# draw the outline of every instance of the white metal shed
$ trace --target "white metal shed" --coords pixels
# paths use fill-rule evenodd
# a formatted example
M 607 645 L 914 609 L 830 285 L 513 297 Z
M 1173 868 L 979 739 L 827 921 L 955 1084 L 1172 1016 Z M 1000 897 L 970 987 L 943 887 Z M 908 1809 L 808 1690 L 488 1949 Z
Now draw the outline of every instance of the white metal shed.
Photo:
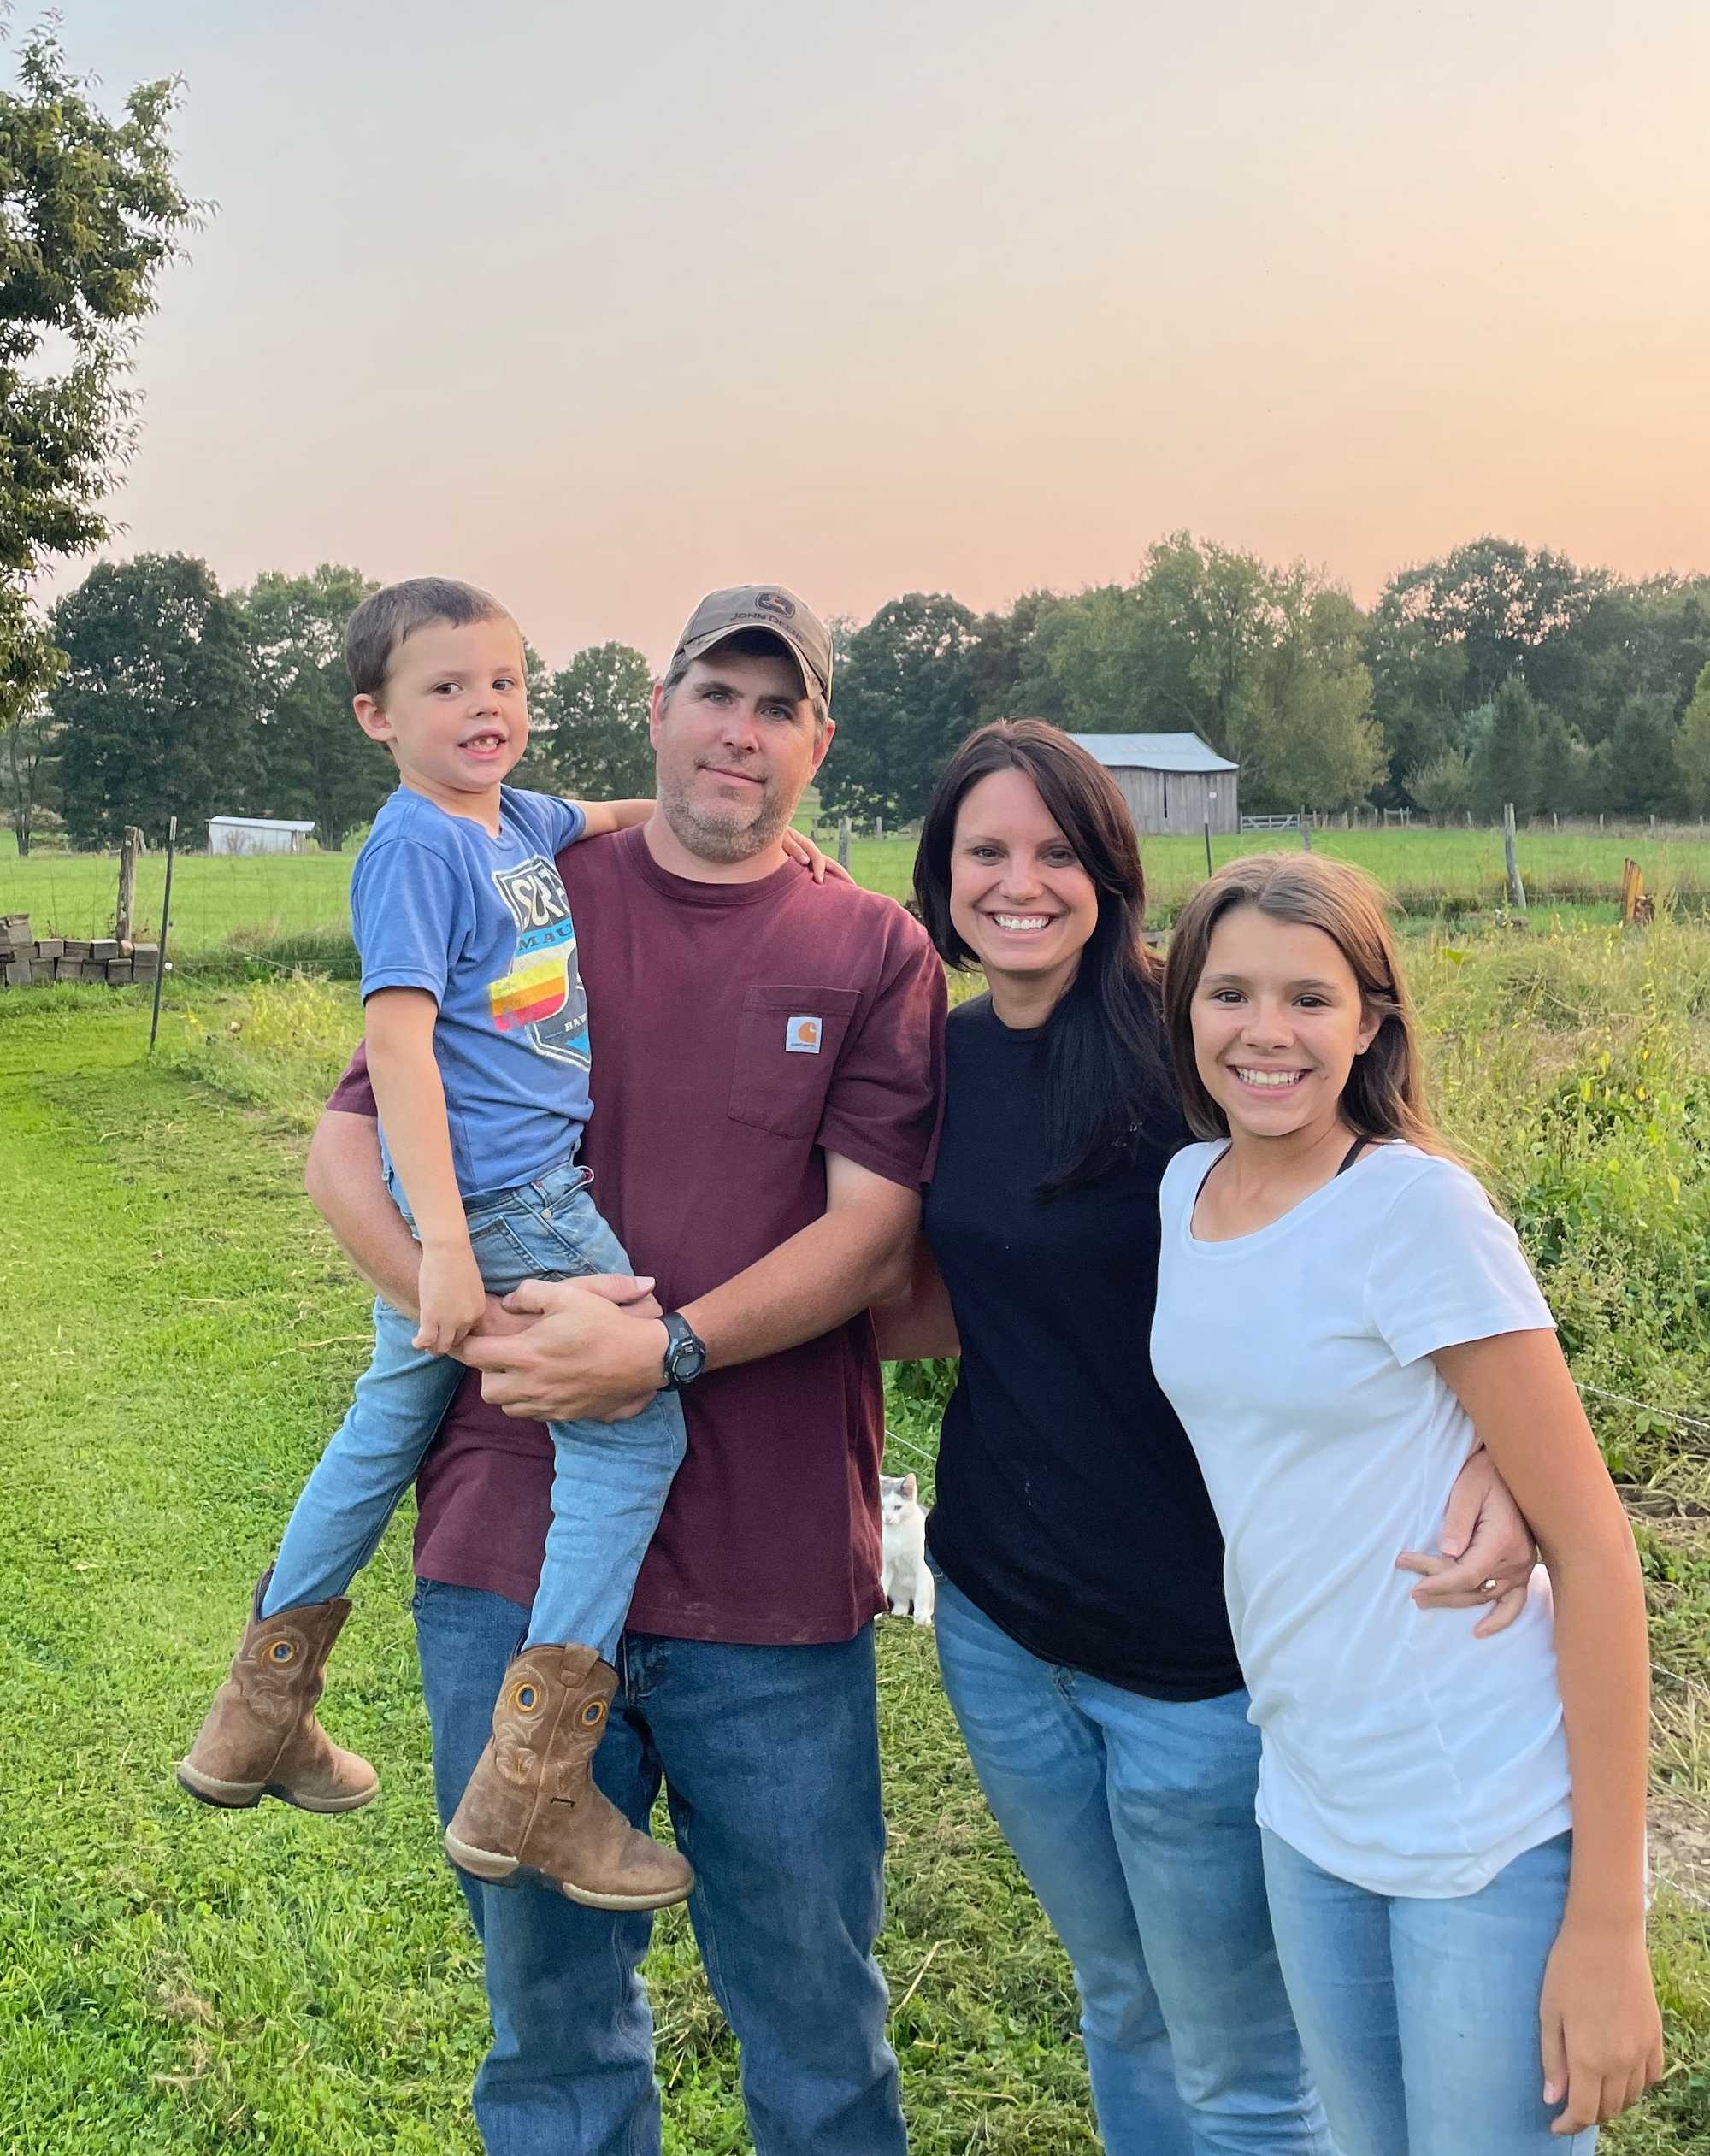
M 233 855 L 301 854 L 305 851 L 307 839 L 315 828 L 313 821 L 292 821 L 227 816 L 213 818 L 209 822 L 209 853 Z

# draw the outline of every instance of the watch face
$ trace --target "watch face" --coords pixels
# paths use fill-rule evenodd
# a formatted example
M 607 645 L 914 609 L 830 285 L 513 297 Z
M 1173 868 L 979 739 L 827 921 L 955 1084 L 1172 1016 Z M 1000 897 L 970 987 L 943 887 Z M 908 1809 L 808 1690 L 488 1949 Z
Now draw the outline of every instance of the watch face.
M 675 1348 L 673 1357 L 673 1373 L 681 1382 L 691 1381 L 700 1374 L 705 1364 L 705 1350 L 698 1342 L 682 1342 Z

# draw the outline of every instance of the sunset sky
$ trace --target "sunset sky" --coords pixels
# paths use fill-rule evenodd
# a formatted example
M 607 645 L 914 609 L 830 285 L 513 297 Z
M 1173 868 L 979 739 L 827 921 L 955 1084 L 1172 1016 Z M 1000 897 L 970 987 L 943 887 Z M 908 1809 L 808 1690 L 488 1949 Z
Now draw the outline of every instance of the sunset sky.
M 1304 556 L 1369 601 L 1389 569 L 1490 530 L 1628 571 L 1710 569 L 1710 162 L 1705 144 L 1710 11 L 1702 0 L 1495 0 L 1452 9 L 1373 1 L 763 0 L 594 7 L 568 0 L 64 0 L 66 46 L 114 100 L 137 79 L 182 72 L 182 178 L 219 208 L 164 283 L 139 349 L 144 434 L 115 508 L 129 527 L 118 550 L 199 552 L 227 583 L 333 559 L 386 579 L 428 569 L 470 577 L 503 596 L 549 661 L 615 636 L 661 661 L 705 588 L 756 578 L 792 584 L 822 610 L 863 616 L 902 590 L 947 589 L 976 607 L 1131 574 L 1151 540 L 1181 527 L 1279 561 Z

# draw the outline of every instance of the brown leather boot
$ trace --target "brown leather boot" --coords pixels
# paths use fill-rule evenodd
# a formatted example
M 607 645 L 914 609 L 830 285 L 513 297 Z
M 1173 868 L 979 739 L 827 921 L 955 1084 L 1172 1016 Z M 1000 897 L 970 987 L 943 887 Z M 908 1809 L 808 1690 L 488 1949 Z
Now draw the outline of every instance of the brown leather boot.
M 333 1744 L 315 1718 L 327 1658 L 351 1606 L 346 1599 L 297 1606 L 262 1619 L 260 1612 L 271 1569 L 257 1583 L 243 1640 L 193 1744 L 176 1770 L 180 1785 L 204 1803 L 228 1808 L 252 1808 L 265 1794 L 316 1813 L 339 1813 L 366 1806 L 378 1793 L 378 1776 L 364 1759 Z
M 445 1852 L 457 1867 L 490 1883 L 510 1884 L 526 1878 L 551 1887 L 579 1904 L 618 1911 L 657 1908 L 684 1900 L 693 1888 L 693 1872 L 683 1857 L 633 1829 L 591 1779 L 591 1762 L 604 1731 L 617 1674 L 589 1647 L 573 1644 L 527 1648 L 509 1664 L 493 1716 L 492 1734 L 445 1835 Z

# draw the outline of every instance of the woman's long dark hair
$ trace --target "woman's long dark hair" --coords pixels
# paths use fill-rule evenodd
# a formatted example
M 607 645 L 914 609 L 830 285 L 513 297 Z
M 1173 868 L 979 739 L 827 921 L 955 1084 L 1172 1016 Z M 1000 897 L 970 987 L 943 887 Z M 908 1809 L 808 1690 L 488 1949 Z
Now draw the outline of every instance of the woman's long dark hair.
M 1142 940 L 1145 890 L 1135 828 L 1120 791 L 1104 768 L 1060 730 L 1036 719 L 996 721 L 962 742 L 938 781 L 924 817 L 914 872 L 914 889 L 922 917 L 938 952 L 948 965 L 964 971 L 978 963 L 952 923 L 950 904 L 951 862 L 961 801 L 979 781 L 1005 769 L 1017 769 L 1029 780 L 1097 891 L 1098 918 L 1073 981 L 1052 1014 L 1046 1033 L 1046 1101 L 1050 1169 L 1040 1189 L 1046 1197 L 1094 1181 L 1133 1153 L 1135 1135 L 1160 1097 L 1172 1090 L 1161 1024 L 1159 970 Z

